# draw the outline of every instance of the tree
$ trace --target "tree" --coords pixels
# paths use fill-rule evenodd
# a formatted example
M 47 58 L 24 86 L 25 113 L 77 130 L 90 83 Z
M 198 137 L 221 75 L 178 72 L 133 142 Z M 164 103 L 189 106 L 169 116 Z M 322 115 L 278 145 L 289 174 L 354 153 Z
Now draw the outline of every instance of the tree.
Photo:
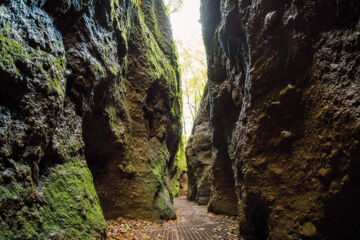
M 190 117 L 189 121 L 183 121 L 192 125 L 195 120 L 200 104 L 203 91 L 206 84 L 207 78 L 207 66 L 206 61 L 205 52 L 203 48 L 203 44 L 201 39 L 193 39 L 190 45 L 189 41 L 186 46 L 183 42 L 177 40 L 177 44 L 180 58 L 180 64 L 182 75 L 182 92 L 184 104 L 184 117 L 185 119 L 189 113 Z M 184 126 L 185 132 L 186 135 L 186 126 Z
M 183 1 L 185 0 L 165 0 L 165 6 L 169 14 L 175 13 L 176 12 L 180 10 L 183 4 Z

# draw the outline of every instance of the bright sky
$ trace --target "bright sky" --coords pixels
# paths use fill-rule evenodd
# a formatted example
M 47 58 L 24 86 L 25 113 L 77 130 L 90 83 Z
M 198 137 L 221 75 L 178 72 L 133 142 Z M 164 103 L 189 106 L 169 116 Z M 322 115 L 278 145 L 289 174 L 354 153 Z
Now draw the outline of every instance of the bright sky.
M 184 0 L 183 6 L 179 11 L 174 13 L 170 15 L 170 19 L 172 24 L 173 32 L 175 40 L 183 40 L 181 41 L 190 40 L 194 37 L 201 38 L 201 25 L 199 21 L 200 17 L 200 0 Z
M 184 0 L 182 8 L 178 11 L 174 13 L 170 14 L 170 19 L 172 26 L 173 33 L 175 41 L 182 43 L 184 48 L 193 48 L 200 49 L 205 52 L 204 46 L 197 43 L 202 42 L 202 37 L 200 19 L 200 0 Z M 190 112 L 188 107 L 184 100 L 183 105 L 183 113 L 187 137 L 190 135 L 193 123 Z M 181 54 L 179 57 L 182 58 Z M 167 2 L 167 0 L 164 1 Z

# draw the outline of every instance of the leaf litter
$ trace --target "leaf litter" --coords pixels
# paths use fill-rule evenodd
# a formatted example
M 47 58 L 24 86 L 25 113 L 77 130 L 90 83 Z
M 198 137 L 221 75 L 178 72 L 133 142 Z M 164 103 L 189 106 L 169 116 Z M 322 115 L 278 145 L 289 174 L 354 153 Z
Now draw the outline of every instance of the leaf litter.
M 161 224 L 139 219 L 133 219 L 119 218 L 115 220 L 107 221 L 107 240 L 148 240 L 163 239 L 163 234 L 167 235 L 170 230 L 172 233 L 173 239 L 183 239 L 181 233 L 176 231 L 180 228 L 185 227 L 197 236 L 202 236 L 201 232 L 211 234 L 211 237 L 207 237 L 206 240 L 216 239 L 223 240 L 233 240 L 238 239 L 238 221 L 236 217 L 232 217 L 221 215 L 217 215 L 207 212 L 206 207 L 195 205 L 197 204 L 187 202 L 186 208 L 176 208 L 178 219 L 167 221 Z M 180 238 L 174 238 L 176 234 Z M 192 211 L 190 216 L 188 211 Z

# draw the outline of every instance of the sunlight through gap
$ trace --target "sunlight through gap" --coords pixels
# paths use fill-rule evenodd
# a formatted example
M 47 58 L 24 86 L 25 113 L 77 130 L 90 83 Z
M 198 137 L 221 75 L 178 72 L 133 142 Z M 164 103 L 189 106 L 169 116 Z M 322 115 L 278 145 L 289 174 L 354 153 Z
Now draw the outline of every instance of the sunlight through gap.
M 170 19 L 174 37 L 178 50 L 181 69 L 181 73 L 183 97 L 183 120 L 184 134 L 187 138 L 191 135 L 191 131 L 196 114 L 200 105 L 201 98 L 207 79 L 207 68 L 205 50 L 202 37 L 200 19 L 200 0 L 165 0 L 165 4 L 173 4 L 170 8 Z M 182 2 L 181 6 L 177 9 L 179 2 Z M 175 11 L 171 13 L 174 8 Z

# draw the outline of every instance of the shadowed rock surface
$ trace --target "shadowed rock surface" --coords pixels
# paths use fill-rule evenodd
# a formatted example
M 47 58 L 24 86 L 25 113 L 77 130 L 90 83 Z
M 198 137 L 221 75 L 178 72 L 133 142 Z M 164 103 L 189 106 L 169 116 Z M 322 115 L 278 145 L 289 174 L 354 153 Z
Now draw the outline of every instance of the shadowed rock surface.
M 213 190 L 209 206 L 210 210 L 217 209 L 220 197 L 227 199 L 236 191 L 240 224 L 240 235 L 242 239 L 357 239 L 360 234 L 360 134 L 360 67 L 359 39 L 360 33 L 360 2 L 355 0 L 343 1 L 319 1 L 315 0 L 295 1 L 269 0 L 257 1 L 239 0 L 202 0 L 201 18 L 208 61 L 209 111 L 210 130 L 212 134 Z M 231 175 L 228 168 L 235 175 L 235 189 L 231 189 L 230 181 L 224 181 L 223 175 Z
M 209 122 L 209 103 L 207 95 L 207 87 L 205 89 L 197 116 L 194 125 L 191 136 L 189 137 L 186 148 L 186 152 L 188 171 L 188 191 L 187 196 L 188 200 L 197 202 L 202 205 L 207 205 L 210 199 L 211 187 L 211 166 L 212 162 L 211 149 L 211 136 Z
M 143 0 L 141 8 L 136 0 L 61 1 L 49 0 L 39 1 L 11 0 L 0 2 L 0 191 L 0 239 L 99 239 L 103 235 L 105 224 L 103 213 L 107 219 L 122 216 L 141 217 L 154 220 L 174 218 L 175 214 L 172 203 L 172 196 L 177 190 L 173 187 L 178 185 L 178 165 L 180 156 L 176 156 L 181 133 L 180 121 L 181 115 L 181 103 L 178 65 L 169 22 L 161 0 Z

